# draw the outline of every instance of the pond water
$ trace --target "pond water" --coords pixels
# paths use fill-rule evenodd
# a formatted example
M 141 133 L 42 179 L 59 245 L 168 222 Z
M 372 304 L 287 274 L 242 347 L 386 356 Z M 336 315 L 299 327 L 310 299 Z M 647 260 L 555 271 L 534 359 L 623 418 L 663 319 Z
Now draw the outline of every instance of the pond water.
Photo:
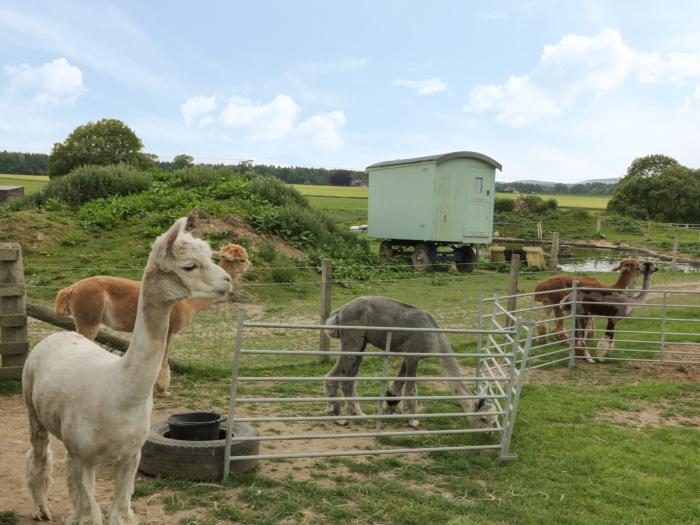
M 567 257 L 561 257 L 559 261 L 559 265 L 564 272 L 604 272 L 611 271 L 619 262 L 622 258 L 629 257 L 634 257 L 642 261 L 649 261 L 653 262 L 665 270 L 671 270 L 671 262 L 662 260 L 644 254 L 640 254 L 633 252 L 616 252 L 605 250 L 575 249 L 572 255 Z M 693 273 L 700 272 L 700 266 L 677 262 L 677 270 L 687 273 Z

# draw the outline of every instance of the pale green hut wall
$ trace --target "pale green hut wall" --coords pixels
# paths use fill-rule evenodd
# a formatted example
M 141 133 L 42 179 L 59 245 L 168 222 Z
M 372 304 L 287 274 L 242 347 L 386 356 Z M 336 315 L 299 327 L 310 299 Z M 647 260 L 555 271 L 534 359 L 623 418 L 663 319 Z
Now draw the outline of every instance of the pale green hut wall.
M 420 240 L 431 240 L 432 230 L 435 163 L 430 162 L 383 167 L 371 171 L 369 176 L 368 233 L 369 237 Z

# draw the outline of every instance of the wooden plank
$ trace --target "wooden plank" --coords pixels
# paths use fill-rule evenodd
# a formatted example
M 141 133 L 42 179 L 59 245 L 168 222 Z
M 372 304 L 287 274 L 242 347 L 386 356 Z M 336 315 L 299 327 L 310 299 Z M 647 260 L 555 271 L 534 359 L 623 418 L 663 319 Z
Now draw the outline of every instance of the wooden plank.
M 0 284 L 0 297 L 15 297 L 24 295 L 25 291 L 24 285 L 20 284 Z
M 27 323 L 26 315 L 20 314 L 8 314 L 4 315 L 0 315 L 0 327 L 18 327 L 25 326 Z
M 68 330 L 74 331 L 76 330 L 74 322 L 72 318 L 58 314 L 45 307 L 28 303 L 26 306 L 27 310 L 27 314 L 31 317 Z M 119 337 L 110 334 L 101 329 L 95 339 L 99 343 L 106 344 L 119 351 L 126 351 L 129 345 L 129 341 Z
M 29 347 L 29 342 L 0 342 L 0 355 L 19 354 L 28 353 Z
M 0 379 L 21 379 L 23 367 L 21 366 L 11 366 L 7 367 L 0 367 Z
M 19 252 L 18 248 L 11 245 L 4 244 L 6 245 L 0 245 L 0 261 L 16 261 L 18 257 Z

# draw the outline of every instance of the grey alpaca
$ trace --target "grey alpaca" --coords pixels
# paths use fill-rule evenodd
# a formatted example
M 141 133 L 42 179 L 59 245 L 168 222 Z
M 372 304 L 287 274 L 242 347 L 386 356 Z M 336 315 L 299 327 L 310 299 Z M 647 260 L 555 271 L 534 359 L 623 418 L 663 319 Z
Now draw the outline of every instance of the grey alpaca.
M 430 314 L 412 305 L 390 298 L 375 296 L 362 296 L 347 303 L 333 312 L 327 320 L 326 325 L 355 326 L 389 326 L 419 328 L 439 328 L 438 324 Z M 390 352 L 451 353 L 452 349 L 445 334 L 440 332 L 393 332 Z M 386 331 L 368 330 L 338 330 L 328 329 L 329 336 L 340 339 L 342 352 L 363 352 L 368 343 L 383 351 L 386 347 L 387 335 Z M 388 386 L 386 397 L 417 396 L 416 381 L 404 378 L 416 377 L 421 356 L 408 356 L 403 359 L 397 378 Z M 473 426 L 492 425 L 496 417 L 487 413 L 496 410 L 493 401 L 486 398 L 476 400 L 460 398 L 459 402 L 465 412 L 484 412 L 484 415 L 468 417 Z M 341 355 L 327 377 L 357 377 L 363 356 Z M 356 381 L 336 381 L 326 380 L 327 397 L 337 398 L 342 384 L 342 395 L 347 398 L 356 397 Z M 455 357 L 440 357 L 441 364 L 446 374 L 457 378 L 463 374 Z M 456 395 L 472 395 L 469 388 L 463 381 L 450 381 Z M 402 403 L 402 411 L 406 414 L 416 414 L 416 399 L 404 399 Z M 348 410 L 352 415 L 364 415 L 357 401 L 349 400 L 347 404 Z M 341 401 L 329 402 L 328 411 L 330 415 L 341 415 Z M 385 413 L 394 413 L 400 400 L 389 400 L 384 403 Z M 408 423 L 415 428 L 419 426 L 418 419 L 410 419 Z M 345 420 L 338 420 L 339 424 L 345 424 Z

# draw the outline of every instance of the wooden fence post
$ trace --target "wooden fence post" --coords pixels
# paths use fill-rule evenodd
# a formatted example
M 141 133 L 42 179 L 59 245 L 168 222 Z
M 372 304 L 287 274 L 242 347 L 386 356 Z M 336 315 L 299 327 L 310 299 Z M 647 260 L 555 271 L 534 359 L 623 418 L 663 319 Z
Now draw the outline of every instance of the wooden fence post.
M 324 259 L 322 262 L 320 310 L 320 324 L 325 324 L 331 312 L 331 302 L 332 268 L 330 259 Z M 330 339 L 325 330 L 320 330 L 319 349 L 320 352 L 328 352 L 330 347 Z M 329 360 L 329 355 L 319 355 L 319 363 L 327 363 Z
M 553 232 L 552 239 L 551 251 L 551 255 L 550 270 L 557 270 L 559 251 L 559 232 Z
M 518 292 L 518 282 L 520 262 L 520 254 L 514 253 L 511 257 L 509 292 L 509 296 L 507 302 L 507 308 L 509 312 L 511 312 L 516 309 L 517 300 L 515 296 Z
M 647 235 L 651 235 L 651 220 L 647 220 Z
M 542 223 L 543 222 L 539 221 L 537 223 L 537 235 L 538 239 L 542 239 L 543 237 L 543 228 Z
M 672 270 L 675 271 L 677 270 L 678 246 L 679 248 L 679 235 L 677 231 L 676 231 L 674 235 L 673 247 L 672 256 Z
M 0 379 L 21 379 L 23 365 L 28 353 L 26 302 L 26 295 L 21 246 L 15 243 L 1 243 L 0 248 L 0 355 L 2 360 L 0 368 Z
M 600 233 L 602 229 L 602 217 L 598 217 L 597 219 L 596 228 L 596 233 Z

